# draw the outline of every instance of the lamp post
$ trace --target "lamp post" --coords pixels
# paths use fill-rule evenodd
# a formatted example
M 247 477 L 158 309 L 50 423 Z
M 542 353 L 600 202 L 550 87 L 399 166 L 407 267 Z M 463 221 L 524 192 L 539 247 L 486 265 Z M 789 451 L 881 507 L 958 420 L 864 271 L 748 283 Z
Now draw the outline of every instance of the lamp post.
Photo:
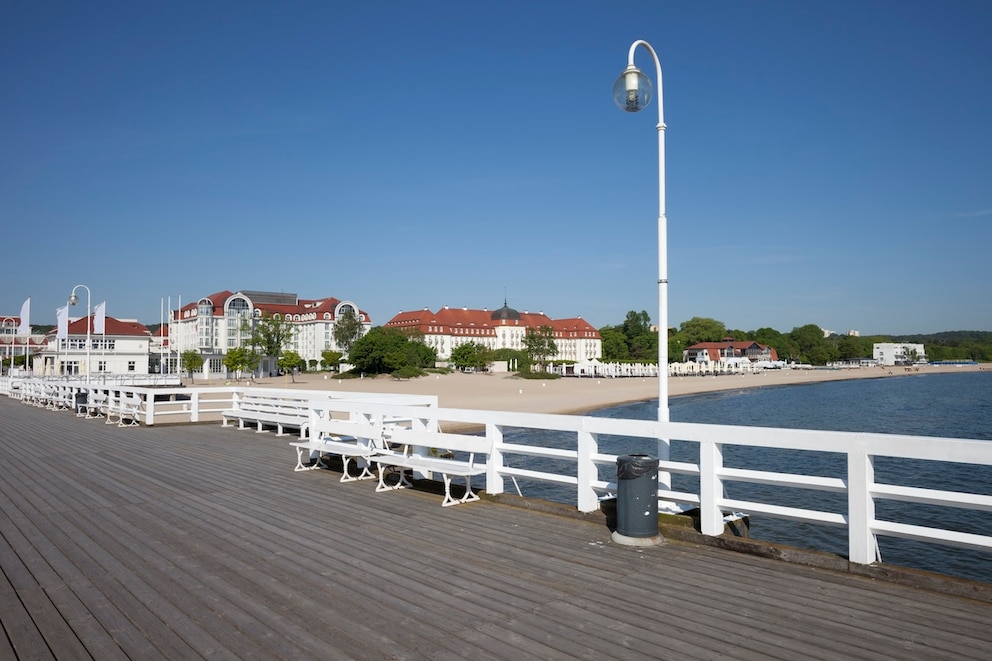
M 85 289 L 87 293 L 87 306 L 86 329 L 86 382 L 90 383 L 90 372 L 91 326 L 91 294 L 90 289 L 85 285 L 81 284 L 74 287 L 68 299 L 68 304 L 74 306 L 78 304 L 79 300 L 76 294 L 76 290 L 81 287 Z
M 656 72 L 658 117 L 657 123 L 659 176 L 658 253 L 658 308 L 659 312 L 658 365 L 659 394 L 658 421 L 665 423 L 669 422 L 668 355 L 668 319 L 667 226 L 665 198 L 665 126 L 663 114 L 662 73 L 659 59 L 653 47 L 644 40 L 635 40 L 629 48 L 627 67 L 619 76 L 613 87 L 613 98 L 618 107 L 626 112 L 637 112 L 647 107 L 653 97 L 653 87 L 650 80 L 634 64 L 635 51 L 640 46 L 647 50 L 654 62 Z M 662 437 L 658 442 L 659 461 L 667 461 L 670 456 L 670 440 Z M 659 472 L 659 482 L 670 487 L 670 474 Z

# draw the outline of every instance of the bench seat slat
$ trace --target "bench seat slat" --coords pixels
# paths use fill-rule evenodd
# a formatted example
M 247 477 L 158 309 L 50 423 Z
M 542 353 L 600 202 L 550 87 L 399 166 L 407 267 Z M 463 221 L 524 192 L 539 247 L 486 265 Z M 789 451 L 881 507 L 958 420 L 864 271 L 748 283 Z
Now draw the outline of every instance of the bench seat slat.
M 426 471 L 444 473 L 457 476 L 476 475 L 486 472 L 485 465 L 472 464 L 458 460 L 410 455 L 391 454 L 375 454 L 370 457 L 372 461 L 385 463 L 394 466 L 418 469 Z

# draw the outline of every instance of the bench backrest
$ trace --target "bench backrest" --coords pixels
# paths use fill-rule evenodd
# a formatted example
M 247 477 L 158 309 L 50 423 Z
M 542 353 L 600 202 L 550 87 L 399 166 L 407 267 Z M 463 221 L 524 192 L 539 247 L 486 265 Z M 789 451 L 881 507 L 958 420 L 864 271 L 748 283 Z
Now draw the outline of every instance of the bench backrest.
M 268 396 L 259 396 L 247 394 L 237 400 L 236 408 L 247 411 L 265 411 L 270 412 L 274 410 L 303 413 L 308 414 L 309 410 L 307 401 L 288 399 L 284 399 Z
M 476 454 L 488 455 L 492 453 L 492 441 L 486 436 L 478 436 L 400 428 L 395 428 L 388 440 L 391 443 L 431 448 Z
M 383 436 L 383 428 L 381 422 L 362 422 L 349 420 L 319 417 L 315 421 L 312 417 L 311 436 L 316 438 L 324 435 L 353 437 L 361 439 L 369 439 L 375 442 L 380 442 Z

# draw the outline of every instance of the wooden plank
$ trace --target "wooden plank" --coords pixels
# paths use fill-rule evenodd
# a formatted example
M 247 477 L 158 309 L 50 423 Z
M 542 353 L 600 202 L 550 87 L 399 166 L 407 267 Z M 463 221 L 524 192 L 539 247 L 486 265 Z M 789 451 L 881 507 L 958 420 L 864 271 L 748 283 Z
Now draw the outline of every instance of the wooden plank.
M 893 656 L 979 658 L 992 642 L 987 626 L 991 605 L 700 546 L 672 543 L 640 552 L 610 543 L 606 526 L 483 502 L 464 508 L 438 508 L 436 494 L 410 490 L 376 496 L 371 482 L 339 484 L 335 471 L 293 472 L 296 451 L 272 436 L 233 434 L 219 425 L 121 428 L 0 398 L 0 613 L 21 641 L 62 645 L 71 658 L 70 636 L 94 658 L 202 656 L 324 658 L 612 658 L 884 658 Z

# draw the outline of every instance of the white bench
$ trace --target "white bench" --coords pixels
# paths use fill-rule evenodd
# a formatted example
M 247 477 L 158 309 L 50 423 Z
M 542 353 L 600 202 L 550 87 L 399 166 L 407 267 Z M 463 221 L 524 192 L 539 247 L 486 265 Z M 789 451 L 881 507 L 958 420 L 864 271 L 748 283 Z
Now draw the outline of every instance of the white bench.
M 103 392 L 90 390 L 88 396 L 85 417 L 87 419 L 104 417 L 108 411 L 108 395 Z
M 379 422 L 364 422 L 348 420 L 322 418 L 311 423 L 312 427 L 309 440 L 289 443 L 297 449 L 297 465 L 295 471 L 310 470 L 329 467 L 322 460 L 323 454 L 336 455 L 342 457 L 343 473 L 340 482 L 347 482 L 373 478 L 377 477 L 369 470 L 370 466 L 369 457 L 383 449 L 383 425 Z M 349 466 L 352 459 L 363 459 L 362 472 L 357 476 L 351 476 Z M 304 465 L 303 459 L 304 452 L 308 452 L 308 457 L 315 460 L 311 465 Z
M 72 409 L 74 404 L 74 392 L 67 386 L 54 386 L 50 389 L 50 393 L 47 408 L 51 410 L 63 410 Z
M 142 401 L 140 397 L 136 395 L 123 395 L 117 399 L 110 397 L 106 406 L 106 417 L 105 424 L 116 424 L 120 427 L 131 426 L 138 426 L 140 413 L 141 413 Z
M 404 468 L 422 472 L 442 474 L 444 485 L 443 507 L 479 500 L 479 496 L 472 490 L 471 477 L 484 473 L 486 469 L 485 463 L 476 460 L 476 454 L 485 458 L 492 453 L 492 441 L 487 437 L 396 428 L 388 440 L 390 445 L 399 446 L 397 450 L 381 451 L 371 456 L 371 461 L 377 464 L 379 483 L 375 491 L 380 492 L 412 486 L 404 474 Z M 457 499 L 451 496 L 451 479 L 456 476 L 465 478 L 465 494 Z M 385 476 L 387 468 L 400 468 L 399 479 L 395 485 L 386 485 Z M 446 458 L 432 455 L 439 449 L 468 454 L 467 459 Z M 415 453 L 413 448 L 419 448 L 427 454 Z
M 285 428 L 298 428 L 300 438 L 306 438 L 309 433 L 309 409 L 306 401 L 245 393 L 235 401 L 235 408 L 222 412 L 222 426 L 227 427 L 229 421 L 237 420 L 239 429 L 246 429 L 246 423 L 253 423 L 257 432 L 266 432 L 265 426 L 275 426 L 277 435 L 282 437 Z

